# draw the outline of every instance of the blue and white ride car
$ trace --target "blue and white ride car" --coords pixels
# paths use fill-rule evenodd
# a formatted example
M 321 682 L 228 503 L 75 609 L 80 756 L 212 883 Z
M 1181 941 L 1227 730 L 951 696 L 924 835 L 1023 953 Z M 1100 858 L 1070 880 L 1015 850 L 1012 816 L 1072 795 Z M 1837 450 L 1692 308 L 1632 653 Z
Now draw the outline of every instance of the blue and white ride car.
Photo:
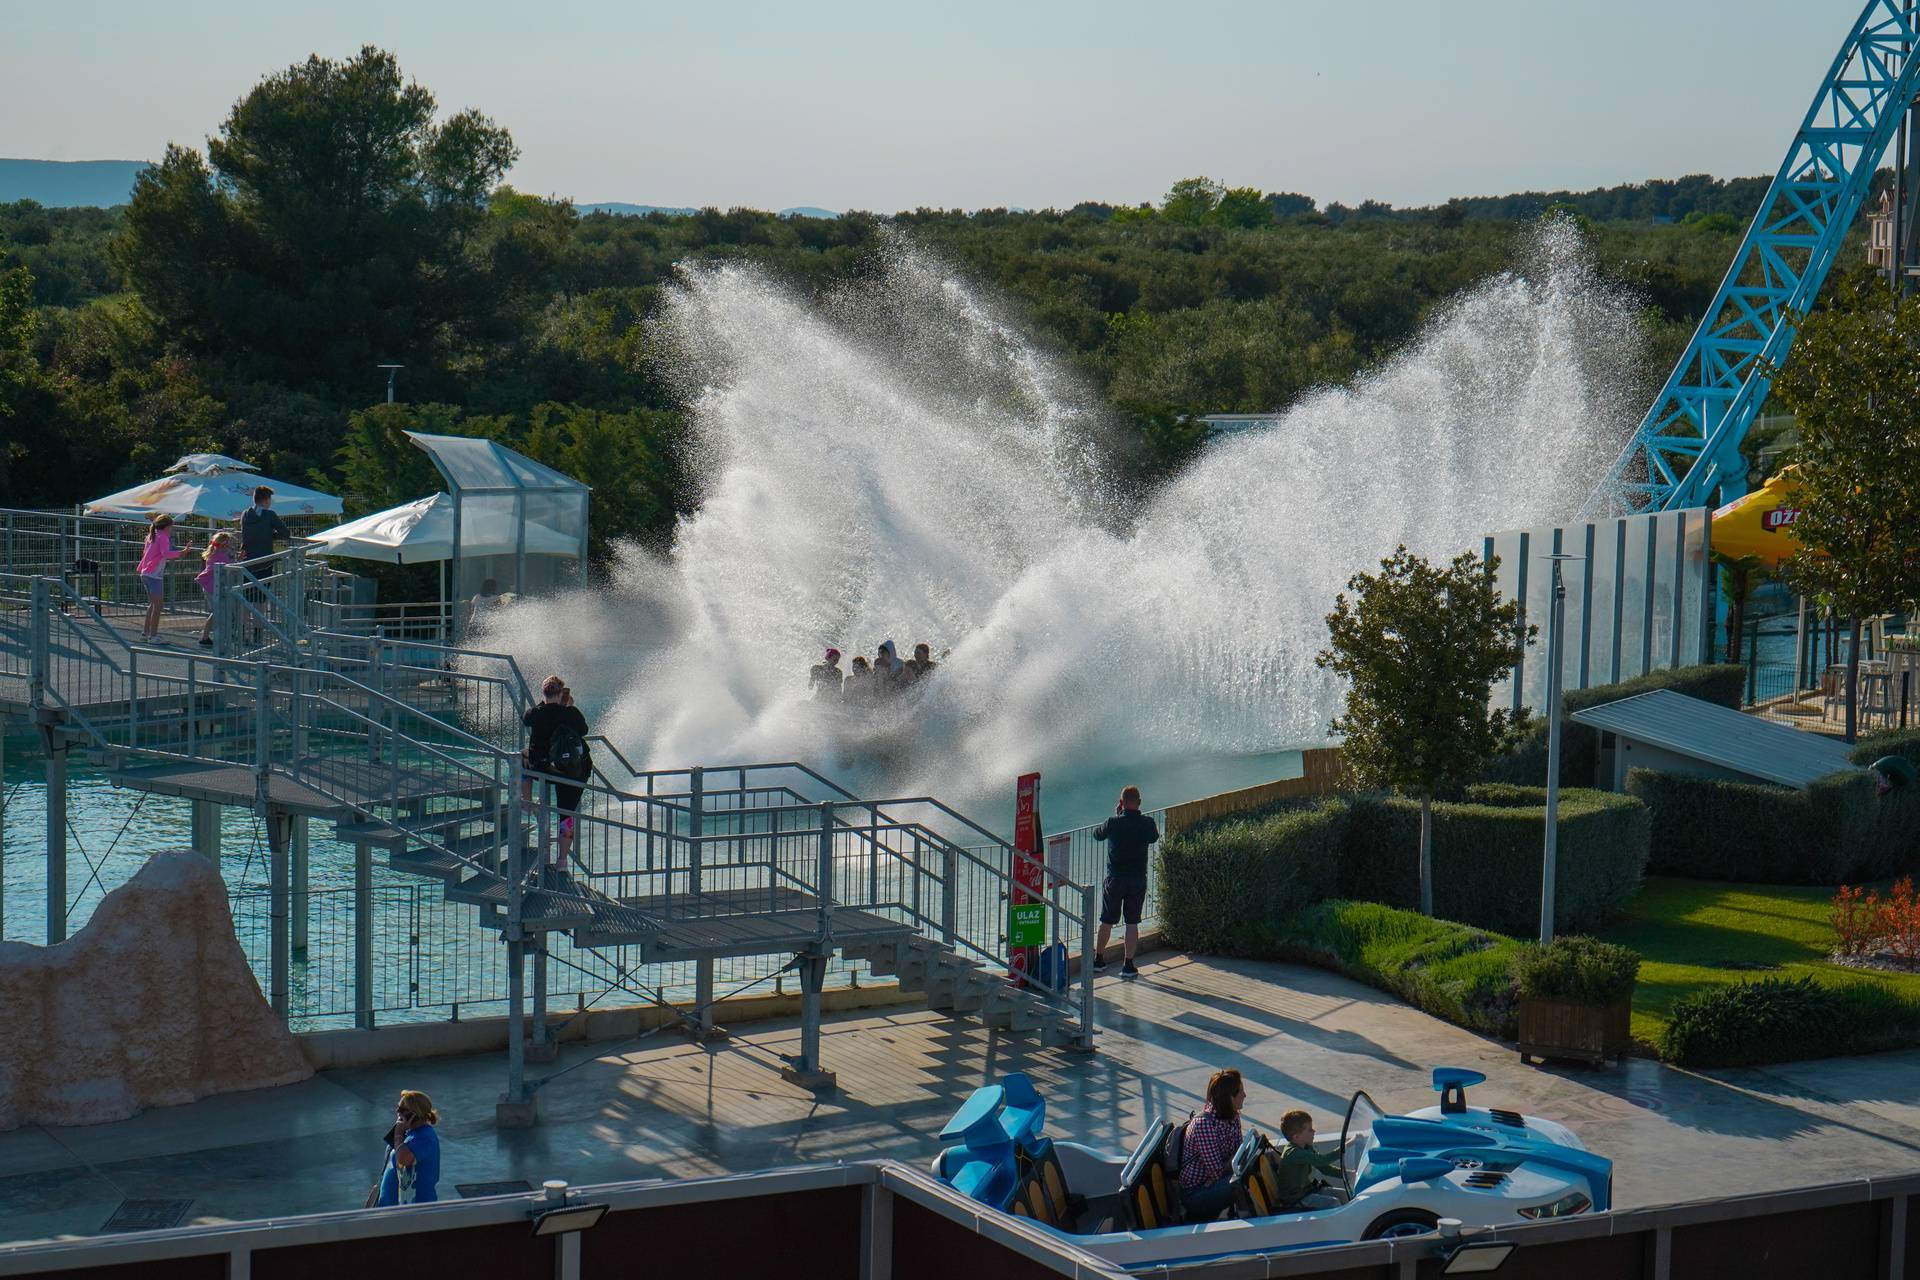
M 1387 1116 L 1361 1091 L 1351 1098 L 1340 1143 L 1343 1186 L 1328 1188 L 1344 1203 L 1317 1211 L 1276 1212 L 1277 1154 L 1264 1135 L 1250 1130 L 1232 1162 L 1237 1208 L 1221 1221 L 1182 1223 L 1177 1180 L 1182 1127 L 1160 1116 L 1128 1156 L 1042 1136 L 1046 1104 L 1025 1074 L 976 1090 L 940 1133 L 947 1146 L 933 1163 L 936 1176 L 977 1201 L 1032 1221 L 1108 1261 L 1129 1268 L 1302 1248 L 1432 1231 L 1443 1217 L 1471 1226 L 1494 1226 L 1610 1209 L 1612 1162 L 1591 1152 L 1561 1124 L 1505 1110 L 1466 1106 L 1465 1089 L 1485 1081 L 1478 1072 L 1442 1067 L 1432 1073 L 1441 1104 L 1403 1116 Z

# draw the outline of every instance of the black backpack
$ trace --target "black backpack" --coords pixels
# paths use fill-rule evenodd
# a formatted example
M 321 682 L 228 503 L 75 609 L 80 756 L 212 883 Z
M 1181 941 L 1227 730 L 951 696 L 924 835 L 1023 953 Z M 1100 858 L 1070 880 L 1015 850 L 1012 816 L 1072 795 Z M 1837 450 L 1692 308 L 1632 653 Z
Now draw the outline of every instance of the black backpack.
M 553 729 L 549 741 L 547 763 L 552 774 L 583 781 L 590 772 L 588 745 L 583 735 L 571 724 L 560 724 Z

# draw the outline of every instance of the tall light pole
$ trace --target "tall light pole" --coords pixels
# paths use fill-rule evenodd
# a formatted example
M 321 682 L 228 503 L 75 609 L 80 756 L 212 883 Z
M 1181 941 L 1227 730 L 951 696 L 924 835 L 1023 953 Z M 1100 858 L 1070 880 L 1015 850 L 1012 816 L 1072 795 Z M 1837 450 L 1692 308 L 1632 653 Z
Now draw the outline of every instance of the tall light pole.
M 1545 830 L 1541 893 L 1539 940 L 1544 944 L 1553 941 L 1556 889 L 1557 853 L 1557 816 L 1560 782 L 1564 613 L 1566 592 L 1561 569 L 1565 562 L 1583 560 L 1582 556 L 1555 553 L 1545 557 L 1552 565 L 1552 598 L 1549 612 L 1547 658 L 1548 750 L 1545 813 Z
M 387 404 L 395 404 L 397 372 L 405 367 L 401 364 L 391 363 L 385 363 L 375 366 L 388 371 Z

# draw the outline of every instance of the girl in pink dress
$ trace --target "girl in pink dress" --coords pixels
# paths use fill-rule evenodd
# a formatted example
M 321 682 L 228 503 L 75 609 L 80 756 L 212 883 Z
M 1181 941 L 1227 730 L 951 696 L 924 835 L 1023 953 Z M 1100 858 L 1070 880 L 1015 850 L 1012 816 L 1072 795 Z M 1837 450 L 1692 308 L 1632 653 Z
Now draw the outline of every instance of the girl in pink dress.
M 213 644 L 212 635 L 218 567 L 233 562 L 233 534 L 229 531 L 221 531 L 213 535 L 204 556 L 204 567 L 195 579 L 208 597 L 208 616 L 198 643 L 204 647 L 209 647 Z
M 152 642 L 158 634 L 164 590 L 164 573 L 167 562 L 180 557 L 186 548 L 174 548 L 172 540 L 173 517 L 163 514 L 154 518 L 150 526 L 137 571 L 148 597 L 148 606 L 141 639 Z

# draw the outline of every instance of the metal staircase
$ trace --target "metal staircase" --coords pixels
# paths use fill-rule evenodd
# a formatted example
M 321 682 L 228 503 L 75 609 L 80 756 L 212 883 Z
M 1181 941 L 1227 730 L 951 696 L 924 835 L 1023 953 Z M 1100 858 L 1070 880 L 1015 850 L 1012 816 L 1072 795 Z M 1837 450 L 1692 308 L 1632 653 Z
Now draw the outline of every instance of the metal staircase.
M 598 738 L 567 866 L 554 865 L 553 811 L 525 795 L 518 711 L 531 700 L 510 657 L 296 628 L 246 660 L 130 643 L 93 602 L 58 580 L 0 576 L 0 681 L 22 678 L 31 715 L 54 748 L 78 747 L 129 788 L 254 808 L 267 820 L 272 892 L 269 999 L 285 1014 L 289 971 L 286 844 L 293 818 L 331 821 L 337 839 L 383 852 L 392 870 L 442 883 L 447 900 L 468 904 L 508 948 L 509 1019 L 522 1025 L 527 960 L 533 963 L 532 1049 L 548 1048 L 544 964 L 554 934 L 591 953 L 621 952 L 608 965 L 623 976 L 643 966 L 690 962 L 696 971 L 696 1022 L 711 1028 L 716 962 L 739 956 L 790 955 L 803 993 L 802 1043 L 790 1076 L 813 1086 L 832 1083 L 819 1058 L 820 992 L 831 956 L 863 961 L 935 1008 L 1057 1045 L 1092 1049 L 1094 889 L 1040 869 L 1054 938 L 1078 957 L 1077 982 L 1053 990 L 1009 985 L 1005 919 L 1019 852 L 933 798 L 863 799 L 797 762 L 639 771 L 610 743 Z M 526 1041 L 511 1035 L 503 1120 L 532 1120 Z

